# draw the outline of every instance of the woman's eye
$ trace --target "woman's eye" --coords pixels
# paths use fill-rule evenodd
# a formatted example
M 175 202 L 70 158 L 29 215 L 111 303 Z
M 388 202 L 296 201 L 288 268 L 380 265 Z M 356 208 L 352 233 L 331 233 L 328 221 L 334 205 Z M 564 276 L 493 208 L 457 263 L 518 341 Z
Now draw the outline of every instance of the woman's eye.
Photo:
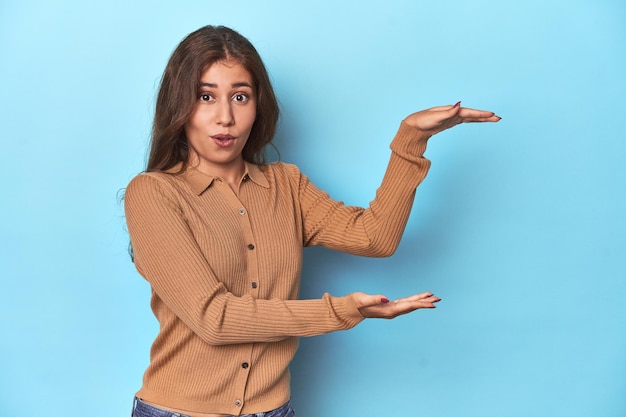
M 233 96 L 233 100 L 239 103 L 243 103 L 247 102 L 249 98 L 247 94 L 245 94 L 239 93 L 241 94 L 236 94 Z
M 210 94 L 201 94 L 199 97 L 200 100 L 203 101 L 211 101 L 212 97 Z

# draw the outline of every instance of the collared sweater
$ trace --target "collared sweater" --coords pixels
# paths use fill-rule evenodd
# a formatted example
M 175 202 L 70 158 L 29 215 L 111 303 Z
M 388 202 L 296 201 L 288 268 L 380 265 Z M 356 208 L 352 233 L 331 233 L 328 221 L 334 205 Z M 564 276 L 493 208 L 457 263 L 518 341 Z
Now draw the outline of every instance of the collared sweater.
M 151 307 L 160 325 L 160 330 L 151 348 L 150 359 L 138 397 L 163 406 L 202 413 L 247 414 L 274 409 L 288 401 L 290 395 L 288 366 L 296 351 L 298 336 L 310 336 L 352 328 L 364 319 L 357 308 L 352 295 L 337 297 L 326 294 L 320 299 L 298 300 L 303 247 L 317 245 L 357 255 L 376 257 L 389 256 L 396 250 L 410 213 L 416 188 L 426 175 L 430 162 L 423 157 L 428 136 L 403 122 L 391 145 L 391 157 L 381 185 L 368 208 L 349 206 L 334 200 L 317 188 L 293 164 L 273 163 L 259 166 L 247 163 L 237 193 L 221 178 L 208 176 L 190 167 L 179 174 L 160 172 L 143 173 L 134 178 L 125 191 L 125 213 L 137 270 L 149 283 L 152 290 Z

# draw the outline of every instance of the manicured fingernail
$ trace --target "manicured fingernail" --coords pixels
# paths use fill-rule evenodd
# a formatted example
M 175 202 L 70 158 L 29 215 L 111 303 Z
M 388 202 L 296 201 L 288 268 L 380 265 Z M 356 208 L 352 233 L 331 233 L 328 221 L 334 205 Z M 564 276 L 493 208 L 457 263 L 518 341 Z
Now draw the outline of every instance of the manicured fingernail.
M 381 298 L 381 303 L 389 303 L 390 300 L 384 297 Z
M 453 107 L 454 108 L 459 107 L 461 102 L 462 101 L 458 101 Z

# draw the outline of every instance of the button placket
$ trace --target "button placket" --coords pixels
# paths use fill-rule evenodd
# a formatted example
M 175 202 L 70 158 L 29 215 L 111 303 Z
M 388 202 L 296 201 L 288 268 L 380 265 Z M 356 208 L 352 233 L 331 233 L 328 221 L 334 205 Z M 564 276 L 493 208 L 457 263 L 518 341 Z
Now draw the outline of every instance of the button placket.
M 255 253 L 257 249 L 257 247 L 254 242 L 254 235 L 253 235 L 248 212 L 245 207 L 240 207 L 237 211 L 240 216 L 242 216 L 242 222 L 241 222 L 246 238 L 249 239 L 246 247 L 249 252 L 248 258 L 249 260 L 250 273 L 249 278 L 251 281 L 250 286 L 252 290 L 251 294 L 255 299 L 258 295 L 258 272 L 257 257 Z M 249 217 L 243 217 L 247 215 Z
M 254 202 L 250 202 L 250 207 L 245 199 L 246 191 L 240 194 L 232 193 L 229 186 L 223 186 L 222 194 L 229 209 L 229 219 L 236 229 L 236 242 L 240 245 L 238 249 L 238 256 L 243 256 L 242 267 L 246 274 L 245 278 L 237 283 L 237 291 L 243 294 L 248 294 L 254 298 L 258 298 L 258 290 L 249 288 L 251 282 L 259 282 L 259 269 L 255 234 L 253 233 L 252 216 L 256 209 Z M 234 362 L 227 362 L 236 372 L 236 380 L 233 384 L 236 390 L 231 398 L 232 414 L 239 415 L 245 403 L 246 395 L 246 389 L 250 375 L 251 365 L 253 358 L 253 343 L 239 345 L 241 349 L 238 355 L 239 359 L 233 358 Z M 255 245 L 251 249 L 249 245 Z

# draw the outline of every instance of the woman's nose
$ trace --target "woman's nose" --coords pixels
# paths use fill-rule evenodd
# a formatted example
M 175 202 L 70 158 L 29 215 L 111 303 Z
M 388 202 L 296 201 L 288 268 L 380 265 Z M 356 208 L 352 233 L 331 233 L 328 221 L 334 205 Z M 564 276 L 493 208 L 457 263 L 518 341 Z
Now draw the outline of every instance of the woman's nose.
M 218 103 L 217 123 L 221 125 L 228 126 L 234 124 L 234 117 L 230 101 L 223 101 L 220 103 Z

